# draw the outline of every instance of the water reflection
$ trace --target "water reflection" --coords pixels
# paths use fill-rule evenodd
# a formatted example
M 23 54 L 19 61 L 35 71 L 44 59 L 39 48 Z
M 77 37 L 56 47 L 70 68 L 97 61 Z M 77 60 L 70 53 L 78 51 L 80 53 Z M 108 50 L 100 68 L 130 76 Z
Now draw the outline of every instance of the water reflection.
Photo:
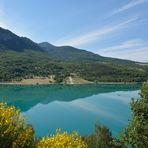
M 38 104 L 27 111 L 22 113 L 26 118 L 27 122 L 32 124 L 35 130 L 37 136 L 43 136 L 51 134 L 51 133 L 54 134 L 57 128 L 60 128 L 69 132 L 70 133 L 75 130 L 79 132 L 79 133 L 83 135 L 92 133 L 95 124 L 98 122 L 104 125 L 105 125 L 112 131 L 113 135 L 117 136 L 117 135 L 123 128 L 127 126 L 128 122 L 128 118 L 129 120 L 131 115 L 130 110 L 129 103 L 132 97 L 138 98 L 138 91 L 118 91 L 117 95 L 117 92 L 106 93 L 94 95 L 87 97 L 84 99 L 79 99 L 73 100 L 69 102 L 61 101 L 54 101 L 50 103 L 46 104 Z M 114 99 L 114 97 L 116 98 L 118 94 L 120 94 L 120 99 L 118 100 L 119 99 Z
M 90 84 L 92 85 L 49 85 L 29 86 L 21 86 L 17 85 L 13 86 L 7 85 L 9 86 L 4 85 L 0 85 L 0 99 L 2 100 L 6 100 L 8 104 L 10 104 L 14 105 L 19 108 L 23 111 L 27 111 L 28 110 L 39 103 L 43 104 L 47 104 L 56 100 L 69 102 L 70 101 L 81 98 L 84 98 L 98 94 L 105 93 L 113 92 L 118 91 L 126 91 L 138 90 L 141 86 L 140 84 L 134 85 L 136 84 L 114 85 L 94 85 Z

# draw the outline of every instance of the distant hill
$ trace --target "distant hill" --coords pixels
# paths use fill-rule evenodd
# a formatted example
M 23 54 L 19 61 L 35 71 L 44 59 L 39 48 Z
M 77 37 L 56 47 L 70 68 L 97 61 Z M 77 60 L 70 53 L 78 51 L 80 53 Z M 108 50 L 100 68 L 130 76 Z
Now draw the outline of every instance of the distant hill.
M 94 53 L 81 49 L 75 48 L 71 46 L 55 46 L 47 42 L 42 42 L 44 43 L 39 43 L 39 46 L 45 50 L 46 51 L 47 51 L 50 56 L 57 59 L 71 61 L 76 61 L 74 60 L 81 61 L 91 61 L 108 62 L 115 62 L 124 64 L 125 62 L 125 64 L 130 63 L 135 63 L 134 61 L 118 59 L 114 58 L 110 58 L 104 57 Z
M 92 60 L 94 61 L 103 59 L 104 58 L 100 56 L 91 52 L 85 51 L 87 50 L 82 50 L 69 46 L 63 46 L 57 47 L 52 45 L 47 42 L 42 42 L 44 43 L 40 43 L 39 46 L 43 48 L 44 50 L 48 52 L 48 54 L 54 58 L 56 58 L 62 60 Z
M 20 37 L 8 30 L 0 28 L 0 81 L 20 80 L 24 78 L 28 78 L 36 76 L 48 77 L 50 75 L 54 75 L 55 80 L 58 82 L 63 82 L 66 77 L 71 76 L 78 76 L 84 79 L 94 82 L 139 82 L 147 80 L 148 76 L 148 65 L 141 63 L 128 60 L 124 60 L 112 58 L 103 57 L 88 51 L 79 49 L 69 46 L 64 46 L 58 47 L 51 44 L 47 42 L 40 43 L 38 44 L 29 39 L 25 37 Z

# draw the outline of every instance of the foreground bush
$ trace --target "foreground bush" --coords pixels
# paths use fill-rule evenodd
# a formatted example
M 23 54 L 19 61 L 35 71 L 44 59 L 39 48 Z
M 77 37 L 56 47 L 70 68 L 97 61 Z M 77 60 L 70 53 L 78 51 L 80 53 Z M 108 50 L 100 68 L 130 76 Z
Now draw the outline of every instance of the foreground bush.
M 32 126 L 25 124 L 24 118 L 20 115 L 20 111 L 15 108 L 16 107 L 11 106 L 7 106 L 7 104 L 5 103 L 0 103 L 0 148 L 12 148 L 10 147 L 19 148 L 25 148 L 32 147 L 34 143 L 34 132 Z
M 87 143 L 89 146 L 89 147 L 94 148 L 103 148 L 101 147 L 106 148 L 112 147 L 112 139 L 111 132 L 104 126 L 98 124 L 98 125 L 95 126 L 95 130 L 94 133 L 84 138 Z
M 38 139 L 37 146 L 35 147 L 40 148 L 87 148 L 87 146 L 82 139 L 76 132 L 74 132 L 71 134 L 69 134 L 66 132 L 61 133 L 60 130 L 58 130 L 55 135 L 48 137 L 44 137 L 39 140 Z
M 95 127 L 95 129 L 93 133 L 91 135 L 83 137 L 89 148 L 125 148 L 125 146 L 123 142 L 118 139 L 114 138 L 111 133 L 110 130 L 106 127 L 102 125 L 98 124 Z
M 148 83 L 144 83 L 143 87 L 142 87 L 140 95 L 141 95 L 141 98 L 137 100 L 132 100 L 131 104 L 131 108 L 133 113 L 132 114 L 132 119 L 129 124 L 127 128 L 124 131 L 122 135 L 122 137 L 124 141 L 129 147 L 136 148 L 148 148 Z

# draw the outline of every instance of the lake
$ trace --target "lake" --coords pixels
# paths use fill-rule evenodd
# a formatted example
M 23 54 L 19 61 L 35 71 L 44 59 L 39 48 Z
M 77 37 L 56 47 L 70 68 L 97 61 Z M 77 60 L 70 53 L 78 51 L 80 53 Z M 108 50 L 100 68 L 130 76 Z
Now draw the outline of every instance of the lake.
M 9 105 L 13 105 L 21 109 L 22 115 L 26 118 L 26 122 L 33 125 L 35 132 L 36 136 L 42 136 L 49 135 L 55 133 L 56 129 L 59 128 L 63 131 L 67 131 L 70 133 L 75 130 L 78 131 L 79 134 L 84 135 L 92 133 L 94 129 L 95 123 L 100 123 L 106 125 L 112 132 L 114 136 L 118 136 L 118 133 L 125 127 L 126 127 L 131 117 L 131 112 L 129 103 L 131 100 L 131 98 L 139 98 L 138 94 L 141 87 L 141 84 L 103 84 L 99 85 L 95 84 L 81 85 L 63 85 L 55 84 L 53 85 L 34 85 L 30 86 L 8 85 L 0 85 L 0 100 L 5 100 Z

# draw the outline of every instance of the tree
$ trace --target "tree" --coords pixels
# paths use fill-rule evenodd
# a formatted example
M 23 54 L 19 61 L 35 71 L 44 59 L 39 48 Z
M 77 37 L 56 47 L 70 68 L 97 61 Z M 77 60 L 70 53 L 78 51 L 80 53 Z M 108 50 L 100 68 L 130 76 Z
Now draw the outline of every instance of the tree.
M 98 124 L 95 126 L 95 130 L 94 133 L 89 136 L 85 137 L 84 138 L 86 142 L 90 148 L 111 148 L 112 146 L 112 136 L 110 131 L 109 130 L 109 129 L 102 125 Z
M 132 99 L 131 105 L 132 113 L 132 118 L 127 128 L 123 131 L 122 135 L 123 141 L 124 139 L 125 144 L 131 146 L 133 148 L 148 148 L 148 83 L 144 83 L 140 94 L 141 98 L 137 100 Z

